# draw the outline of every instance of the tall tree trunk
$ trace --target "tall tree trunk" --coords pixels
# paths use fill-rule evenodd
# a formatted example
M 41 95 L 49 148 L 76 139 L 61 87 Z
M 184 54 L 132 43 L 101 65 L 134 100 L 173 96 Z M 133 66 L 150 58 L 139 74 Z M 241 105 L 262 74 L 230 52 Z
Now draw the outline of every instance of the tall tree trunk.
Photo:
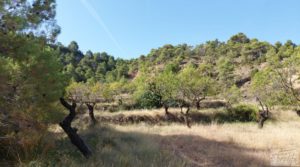
M 89 111 L 89 115 L 91 119 L 93 125 L 95 125 L 97 122 L 96 118 L 95 120 L 94 111 L 95 103 L 89 104 L 90 103 L 86 103 L 87 106 Z
M 91 150 L 89 148 L 85 143 L 80 137 L 77 133 L 77 129 L 76 128 L 72 128 L 71 125 L 72 122 L 75 117 L 76 113 L 75 111 L 76 107 L 76 103 L 74 102 L 73 101 L 72 105 L 68 104 L 63 98 L 60 98 L 60 101 L 63 106 L 69 110 L 69 114 L 65 117 L 63 121 L 59 123 L 59 124 L 68 136 L 71 141 L 72 144 L 76 146 L 83 155 L 87 158 L 89 158 L 92 154 Z

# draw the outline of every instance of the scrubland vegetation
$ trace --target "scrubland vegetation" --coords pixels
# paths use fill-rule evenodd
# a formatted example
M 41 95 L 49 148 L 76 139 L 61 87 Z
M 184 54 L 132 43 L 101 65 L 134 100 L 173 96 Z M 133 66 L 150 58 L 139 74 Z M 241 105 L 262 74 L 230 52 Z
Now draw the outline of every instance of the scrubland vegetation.
M 235 34 L 225 42 L 214 40 L 194 46 L 183 44 L 175 46 L 168 44 L 156 49 L 152 49 L 150 53 L 131 60 L 117 59 L 106 53 L 93 53 L 89 51 L 83 54 L 75 40 L 65 47 L 55 40 L 60 31 L 55 19 L 55 0 L 43 1 L 21 1 L 1 0 L 0 6 L 0 166 L 16 165 L 25 166 L 230 166 L 263 166 L 270 165 L 270 155 L 272 150 L 289 148 L 299 150 L 300 111 L 299 106 L 300 97 L 299 86 L 300 47 L 291 41 L 273 44 L 255 39 L 251 39 L 242 33 Z

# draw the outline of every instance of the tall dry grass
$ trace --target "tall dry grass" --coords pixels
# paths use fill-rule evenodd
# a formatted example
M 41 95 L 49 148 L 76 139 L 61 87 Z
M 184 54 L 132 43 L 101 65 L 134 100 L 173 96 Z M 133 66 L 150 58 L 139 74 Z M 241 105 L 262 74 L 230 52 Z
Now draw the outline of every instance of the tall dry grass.
M 68 138 L 63 134 L 57 143 L 56 149 L 49 153 L 48 159 L 43 160 L 38 163 L 39 166 L 69 166 L 80 167 L 84 166 L 119 167 L 138 167 L 142 166 L 149 167 L 154 167 L 158 166 L 167 167 L 176 167 L 187 166 L 185 162 L 179 157 L 172 155 L 169 150 L 162 150 L 157 142 L 149 135 L 132 132 L 131 133 L 118 131 L 108 125 L 99 125 L 87 128 L 80 128 L 79 133 L 92 150 L 93 154 L 90 159 L 85 159 L 79 152 L 70 142 Z M 58 129 L 52 127 L 52 130 L 56 131 L 56 133 L 60 133 Z
M 157 125 L 150 125 L 145 123 L 121 125 L 107 124 L 101 123 L 94 127 L 89 127 L 89 122 L 88 115 L 81 116 L 74 122 L 74 126 L 79 128 L 79 133 L 87 143 L 93 149 L 93 156 L 88 161 L 81 155 L 57 126 L 51 128 L 52 133 L 58 136 L 55 149 L 49 152 L 43 160 L 32 163 L 38 166 L 134 166 L 150 166 L 160 167 L 171 166 L 234 166 L 269 166 L 271 163 L 271 155 L 273 151 L 280 150 L 294 150 L 298 151 L 300 156 L 300 119 L 293 111 L 275 109 L 272 113 L 272 119 L 267 120 L 263 129 L 259 129 L 255 122 L 245 123 L 218 123 L 214 122 L 207 124 L 193 124 L 192 128 L 188 128 L 183 124 L 177 124 L 173 123 Z M 164 110 L 148 110 L 138 111 L 122 111 L 121 114 L 128 115 L 136 114 L 154 116 L 158 114 L 163 116 Z M 96 115 L 107 116 L 113 116 L 121 113 L 104 113 L 96 112 Z M 199 112 L 220 112 L 221 110 L 210 109 Z M 171 112 L 179 112 L 179 109 L 171 109 Z
M 205 125 L 203 124 L 194 124 L 191 129 L 187 128 L 185 125 L 173 124 L 165 126 L 151 126 L 146 124 L 130 125 L 123 126 L 117 125 L 112 125 L 116 130 L 129 133 L 136 132 L 149 135 L 157 135 L 162 137 L 156 139 L 161 143 L 161 147 L 173 151 L 188 162 L 196 166 L 265 166 L 270 165 L 271 161 L 270 157 L 272 152 L 278 150 L 295 150 L 300 153 L 300 118 L 292 111 L 276 110 L 272 112 L 272 120 L 267 120 L 263 129 L 258 129 L 256 122 L 248 123 L 227 123 L 221 124 L 213 123 Z

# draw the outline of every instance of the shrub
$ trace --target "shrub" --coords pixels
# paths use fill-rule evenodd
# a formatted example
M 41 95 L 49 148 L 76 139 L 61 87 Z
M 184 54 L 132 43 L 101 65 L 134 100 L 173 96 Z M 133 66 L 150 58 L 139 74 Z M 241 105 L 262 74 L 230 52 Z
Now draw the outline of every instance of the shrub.
M 252 105 L 241 104 L 227 110 L 228 114 L 229 118 L 230 116 L 231 121 L 238 121 L 243 122 L 256 121 L 257 119 L 257 114 L 259 110 L 258 108 Z
M 29 117 L 25 116 L 20 112 L 19 115 L 15 115 L 11 114 L 9 118 L 0 121 L 0 137 L 1 135 L 0 144 L 0 156 L 2 161 L 6 161 L 14 163 L 16 162 L 21 163 L 27 163 L 34 160 L 43 158 L 48 152 L 50 150 L 54 147 L 54 140 L 53 135 L 48 132 L 47 128 L 44 124 L 37 122 Z
M 139 108 L 145 108 L 149 109 L 153 108 L 157 108 L 161 107 L 161 97 L 158 95 L 152 92 L 148 91 L 145 92 L 138 98 L 136 106 Z

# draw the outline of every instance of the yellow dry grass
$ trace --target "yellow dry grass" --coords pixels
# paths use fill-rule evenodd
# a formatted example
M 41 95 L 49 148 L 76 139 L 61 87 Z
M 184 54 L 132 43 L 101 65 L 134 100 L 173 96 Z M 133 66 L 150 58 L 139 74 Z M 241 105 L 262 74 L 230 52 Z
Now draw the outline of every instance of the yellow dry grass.
M 293 111 L 274 111 L 272 114 L 274 120 L 267 120 L 263 129 L 258 129 L 257 124 L 255 123 L 230 123 L 220 124 L 212 123 L 207 125 L 201 124 L 193 124 L 191 130 L 184 125 L 179 124 L 159 125 L 136 124 L 132 125 L 109 125 L 119 131 L 129 133 L 141 133 L 161 144 L 161 148 L 168 150 L 179 156 L 180 156 L 193 166 L 263 166 L 270 165 L 272 152 L 280 150 L 293 150 L 300 153 L 300 119 Z M 144 115 L 163 114 L 163 110 L 156 110 L 154 111 L 135 111 L 121 112 L 125 115 L 130 114 L 142 114 Z M 289 162 L 294 165 L 297 162 Z M 109 113 L 105 113 L 106 115 L 110 115 Z M 177 108 L 175 112 L 179 111 Z

